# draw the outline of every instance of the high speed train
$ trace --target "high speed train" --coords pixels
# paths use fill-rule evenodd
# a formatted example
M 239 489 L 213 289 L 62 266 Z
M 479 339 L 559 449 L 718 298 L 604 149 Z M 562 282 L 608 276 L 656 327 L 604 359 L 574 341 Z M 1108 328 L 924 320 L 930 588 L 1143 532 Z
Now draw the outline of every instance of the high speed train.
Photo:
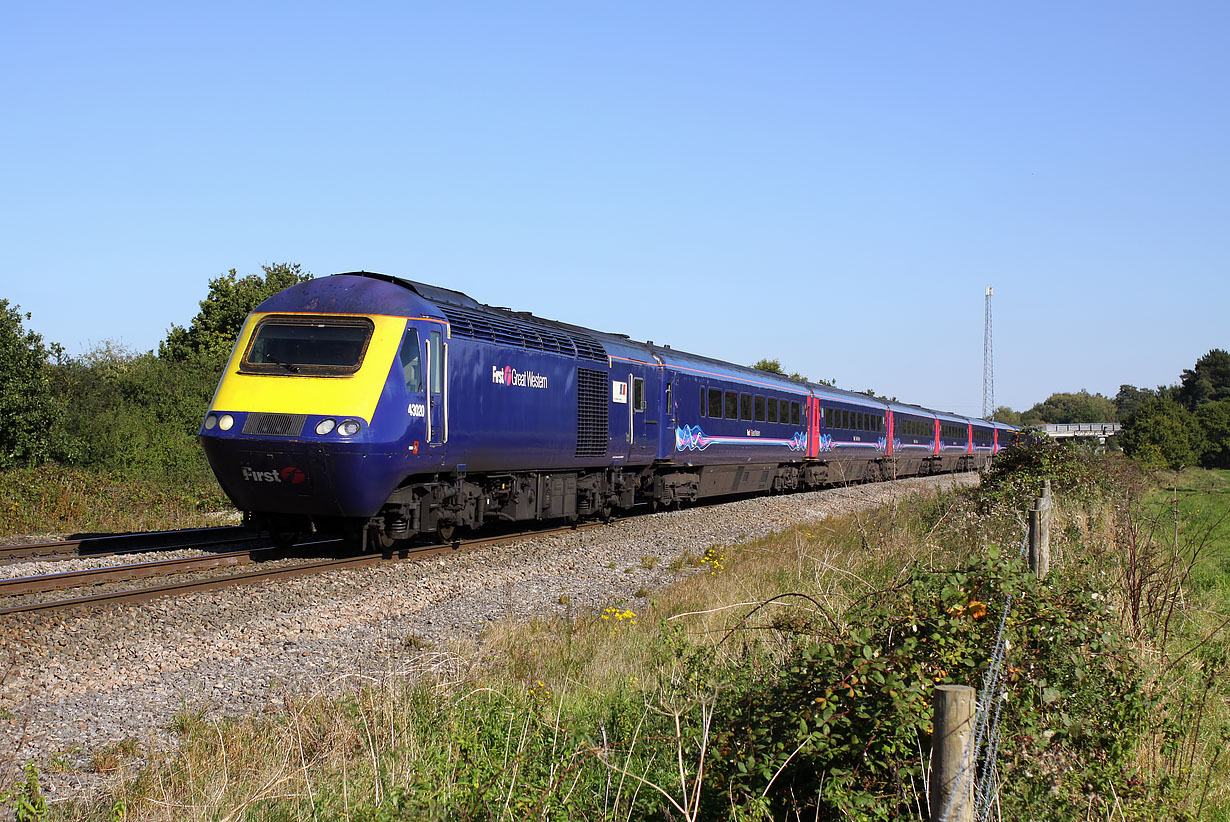
M 477 302 L 457 291 L 380 274 L 353 271 L 296 284 L 263 302 L 247 317 L 198 434 L 221 487 L 251 522 L 282 535 L 315 532 L 361 537 L 368 546 L 387 546 L 419 534 L 451 539 L 454 530 L 491 522 L 604 517 L 642 505 L 657 507 L 728 495 L 813 489 L 832 484 L 984 468 L 1014 435 L 1014 427 L 850 392 Z

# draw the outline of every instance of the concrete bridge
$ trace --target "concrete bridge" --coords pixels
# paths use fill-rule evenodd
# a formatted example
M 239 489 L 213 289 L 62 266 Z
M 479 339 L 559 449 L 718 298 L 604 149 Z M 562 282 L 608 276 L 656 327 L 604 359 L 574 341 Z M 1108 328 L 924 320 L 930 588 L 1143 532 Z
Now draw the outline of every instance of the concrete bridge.
M 1052 438 L 1068 438 L 1073 437 L 1096 438 L 1104 444 L 1108 437 L 1114 436 L 1121 432 L 1122 428 L 1121 423 L 1074 423 L 1070 424 L 1047 424 L 1042 426 L 1042 431 Z

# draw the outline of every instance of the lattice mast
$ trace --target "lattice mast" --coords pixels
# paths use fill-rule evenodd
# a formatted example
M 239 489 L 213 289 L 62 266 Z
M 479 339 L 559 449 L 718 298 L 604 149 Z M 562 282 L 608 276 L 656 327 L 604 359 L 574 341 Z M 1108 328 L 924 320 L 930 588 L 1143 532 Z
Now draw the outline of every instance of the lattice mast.
M 989 419 L 989 415 L 994 413 L 995 408 L 994 399 L 993 358 L 992 335 L 992 297 L 994 293 L 993 287 L 988 286 L 985 290 L 985 313 L 984 334 L 982 419 Z

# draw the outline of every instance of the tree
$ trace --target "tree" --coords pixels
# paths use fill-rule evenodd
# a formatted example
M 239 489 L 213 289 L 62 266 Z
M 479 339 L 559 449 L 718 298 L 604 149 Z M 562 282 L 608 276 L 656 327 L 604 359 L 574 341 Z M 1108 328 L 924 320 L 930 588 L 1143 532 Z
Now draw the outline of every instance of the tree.
M 201 309 L 186 329 L 173 323 L 165 341 L 160 344 L 158 355 L 161 359 L 176 362 L 185 362 L 194 357 L 202 357 L 220 367 L 232 348 L 247 315 L 261 302 L 285 288 L 312 279 L 312 274 L 302 271 L 300 264 L 279 263 L 262 266 L 264 275 L 249 275 L 239 279 L 235 269 L 210 281 L 209 295 L 199 303 Z
M 1220 349 L 1213 349 L 1199 359 L 1193 369 L 1185 369 L 1182 374 L 1180 386 L 1178 390 L 1180 400 L 1190 410 L 1194 411 L 1207 402 L 1213 402 L 1230 399 L 1230 352 Z
M 23 327 L 22 319 L 29 320 L 31 315 L 22 313 L 6 299 L 0 299 L 0 422 L 0 468 L 36 464 L 47 458 L 50 445 L 50 427 L 54 419 L 48 369 L 48 352 L 40 335 Z
M 1124 420 L 1129 416 L 1147 399 L 1158 394 L 1150 389 L 1141 389 L 1128 384 L 1122 384 L 1113 400 L 1119 419 Z
M 1230 400 L 1219 400 L 1206 403 L 1196 410 L 1195 415 L 1200 426 L 1204 442 L 1204 446 L 1200 461 L 1203 466 L 1211 468 L 1230 468 Z
M 1118 420 L 1116 408 L 1110 399 L 1098 393 L 1092 394 L 1083 389 L 1076 393 L 1054 393 L 1046 400 L 1023 412 L 1021 416 L 1024 424 L 1049 423 L 1053 424 L 1089 422 L 1113 422 Z
M 788 374 L 784 371 L 778 359 L 762 359 L 751 365 L 752 368 L 763 371 L 776 374 L 797 380 L 806 380 L 806 377 L 796 372 L 792 372 Z M 831 382 L 820 381 L 824 384 L 832 385 Z
M 1022 414 L 1006 406 L 999 406 L 990 416 L 991 421 L 999 422 L 1018 427 L 1022 425 Z
M 1168 397 L 1157 396 L 1144 400 L 1124 422 L 1121 440 L 1125 454 L 1151 467 L 1168 467 L 1176 470 L 1195 464 L 1203 449 L 1203 439 L 1194 415 L 1182 405 Z

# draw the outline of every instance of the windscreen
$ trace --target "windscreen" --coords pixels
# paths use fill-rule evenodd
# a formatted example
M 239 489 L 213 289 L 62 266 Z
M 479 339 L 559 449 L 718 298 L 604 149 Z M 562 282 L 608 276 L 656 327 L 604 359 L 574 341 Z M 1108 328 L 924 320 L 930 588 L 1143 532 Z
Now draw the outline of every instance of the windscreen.
M 352 373 L 359 368 L 373 329 L 371 321 L 364 318 L 334 318 L 270 317 L 262 320 L 256 329 L 240 370 L 251 373 L 334 375 Z

